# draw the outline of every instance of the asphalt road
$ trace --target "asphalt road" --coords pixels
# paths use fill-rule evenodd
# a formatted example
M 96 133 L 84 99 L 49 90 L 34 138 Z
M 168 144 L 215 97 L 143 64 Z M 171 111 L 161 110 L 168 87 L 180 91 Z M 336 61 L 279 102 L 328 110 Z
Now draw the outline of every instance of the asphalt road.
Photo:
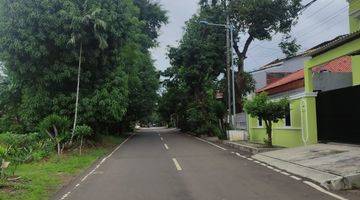
M 60 191 L 53 199 L 86 200 L 206 200 L 326 200 L 337 199 L 327 194 L 323 193 L 305 184 L 303 179 L 298 180 L 290 175 L 282 174 L 258 163 L 253 160 L 249 160 L 240 156 L 248 156 L 243 153 L 236 155 L 234 150 L 224 147 L 215 146 L 188 135 L 169 129 L 142 129 L 105 159 L 95 165 L 71 184 Z

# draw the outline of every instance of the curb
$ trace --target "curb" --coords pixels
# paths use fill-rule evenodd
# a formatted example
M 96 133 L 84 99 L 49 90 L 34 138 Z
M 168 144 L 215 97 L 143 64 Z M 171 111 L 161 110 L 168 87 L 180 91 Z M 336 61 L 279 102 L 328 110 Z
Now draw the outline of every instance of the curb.
M 277 150 L 284 149 L 282 148 L 260 148 L 252 147 L 247 145 L 241 144 L 235 142 L 227 141 L 221 141 L 222 144 L 226 145 L 239 150 L 247 152 L 254 154 L 256 154 L 266 152 Z
M 360 175 L 356 175 L 347 177 L 344 177 L 339 175 L 326 172 L 293 163 L 289 162 L 279 159 L 268 156 L 258 154 L 251 157 L 255 159 L 289 172 L 309 179 L 319 184 L 329 190 L 341 190 L 352 189 L 355 184 L 359 182 Z

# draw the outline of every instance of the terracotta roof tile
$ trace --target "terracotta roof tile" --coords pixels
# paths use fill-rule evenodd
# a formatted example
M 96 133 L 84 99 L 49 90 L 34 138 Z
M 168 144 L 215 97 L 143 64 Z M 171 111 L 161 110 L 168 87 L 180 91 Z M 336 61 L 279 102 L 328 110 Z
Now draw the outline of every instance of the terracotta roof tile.
M 351 59 L 351 57 L 349 56 L 344 56 L 329 62 L 323 65 L 315 67 L 312 71 L 315 72 L 328 71 L 336 73 L 352 72 Z
M 304 78 L 304 70 L 302 69 L 289 75 L 277 81 L 270 84 L 269 84 L 263 88 L 256 91 L 257 93 L 265 91 L 279 86 L 287 84 L 294 81 L 299 80 Z
M 324 71 L 329 71 L 335 73 L 345 73 L 350 72 L 352 71 L 351 62 L 351 57 L 349 56 L 344 56 L 329 62 L 323 65 L 313 68 L 313 72 L 317 72 L 318 73 Z M 291 83 L 298 80 L 304 79 L 304 70 L 302 69 L 300 70 L 295 72 L 285 77 L 267 85 L 263 88 L 260 89 L 256 91 L 258 93 L 272 89 L 278 87 Z

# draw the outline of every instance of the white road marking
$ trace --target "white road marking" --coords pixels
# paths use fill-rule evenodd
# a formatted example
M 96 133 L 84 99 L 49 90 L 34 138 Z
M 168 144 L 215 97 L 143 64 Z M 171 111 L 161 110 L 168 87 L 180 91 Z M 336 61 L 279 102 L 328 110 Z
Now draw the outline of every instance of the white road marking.
M 133 134 L 126 139 L 116 148 L 107 156 L 103 158 L 97 166 L 91 171 L 80 180 L 80 183 L 79 183 L 75 185 L 73 189 L 68 192 L 61 197 L 60 200 L 65 200 L 71 193 L 73 191 L 79 187 L 81 182 L 83 182 L 90 176 L 109 158 L 124 144 L 132 137 L 136 134 Z
M 267 168 L 271 169 L 275 169 L 271 166 L 267 166 Z
M 168 150 L 169 150 L 169 146 L 168 148 L 167 144 L 164 144 L 164 147 Z
M 174 158 L 172 159 L 174 163 L 177 170 L 179 171 L 183 170 L 182 169 L 176 158 Z
M 253 159 L 251 158 L 245 158 L 248 160 L 253 161 Z
M 276 172 L 281 172 L 281 170 L 273 168 L 275 169 L 272 169 Z
M 332 193 L 313 183 L 308 181 L 304 181 L 302 182 L 317 190 L 323 193 L 333 197 L 340 200 L 349 200 L 345 198 L 338 195 Z
M 294 176 L 289 176 L 292 178 L 299 181 L 302 180 L 300 177 Z
M 235 154 L 235 152 L 230 152 L 233 154 Z
M 255 163 L 260 164 L 260 162 L 256 160 L 254 160 Z
M 220 149 L 226 151 L 224 150 L 228 150 L 224 148 L 211 142 L 205 140 L 197 137 L 194 137 L 197 139 L 203 142 L 205 142 Z
M 242 155 L 238 153 L 235 154 L 240 157 L 245 159 L 246 158 L 248 157 Z
M 259 164 L 266 167 L 267 165 L 263 163 L 261 163 Z
M 163 137 L 160 137 L 161 141 L 163 141 Z
M 284 175 L 289 176 L 290 174 L 286 172 L 279 172 Z

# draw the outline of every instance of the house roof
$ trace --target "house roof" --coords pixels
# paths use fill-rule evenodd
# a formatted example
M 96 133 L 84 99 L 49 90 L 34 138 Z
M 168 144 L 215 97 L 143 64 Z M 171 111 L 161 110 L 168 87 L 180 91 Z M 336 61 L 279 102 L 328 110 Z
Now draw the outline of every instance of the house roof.
M 330 50 L 342 45 L 346 43 L 357 39 L 360 38 L 360 30 L 349 34 L 339 36 L 333 39 L 322 43 L 306 51 L 305 55 L 310 56 L 316 56 Z
M 347 73 L 352 71 L 351 62 L 351 57 L 349 56 L 345 56 L 334 60 L 322 65 L 316 67 L 312 69 L 313 71 L 318 73 L 323 71 L 327 71 L 335 73 Z M 256 91 L 258 93 L 266 91 L 270 91 L 270 90 L 290 84 L 301 80 L 303 83 L 304 75 L 304 70 L 302 69 L 286 76 L 285 77 L 267 85 L 263 88 L 260 89 Z M 288 91 L 295 88 L 292 87 L 288 87 L 291 88 L 286 90 Z M 301 84 L 296 85 L 301 87 Z
M 289 60 L 293 58 L 304 56 L 308 56 L 305 54 L 308 52 L 303 52 L 301 53 L 300 53 L 294 56 L 285 58 L 278 58 L 264 65 L 257 69 L 251 71 L 248 73 L 252 73 L 264 70 L 278 66 L 282 65 L 285 62 L 283 61 Z
M 327 63 L 316 67 L 312 69 L 313 72 L 317 72 L 328 71 L 335 73 L 343 73 L 352 72 L 351 57 L 349 56 L 345 56 L 331 61 Z
M 269 84 L 263 88 L 260 89 L 256 91 L 258 93 L 272 89 L 280 86 L 285 85 L 292 82 L 299 80 L 304 79 L 304 71 L 305 70 L 301 69 L 279 80 Z

